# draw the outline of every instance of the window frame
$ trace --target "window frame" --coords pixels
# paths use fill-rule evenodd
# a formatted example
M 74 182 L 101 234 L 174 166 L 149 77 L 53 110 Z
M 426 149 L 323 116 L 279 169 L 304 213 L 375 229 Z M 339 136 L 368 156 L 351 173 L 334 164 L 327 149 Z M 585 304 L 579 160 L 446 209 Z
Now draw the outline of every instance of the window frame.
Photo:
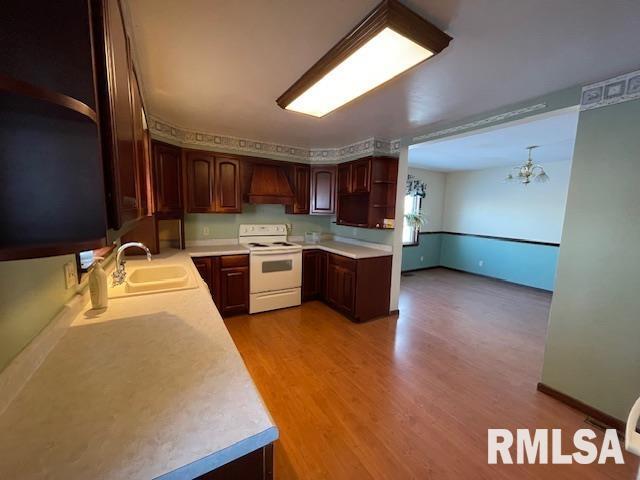
M 403 206 L 403 247 L 419 246 L 419 235 L 420 231 L 419 227 L 407 227 L 405 221 L 404 214 L 408 212 L 404 212 L 404 203 Z M 405 202 L 408 196 L 412 197 L 414 203 L 412 207 L 412 213 L 421 212 L 422 208 L 422 197 L 415 195 L 404 195 Z M 405 228 L 410 228 L 411 232 L 410 236 L 411 240 L 405 243 L 404 236 Z

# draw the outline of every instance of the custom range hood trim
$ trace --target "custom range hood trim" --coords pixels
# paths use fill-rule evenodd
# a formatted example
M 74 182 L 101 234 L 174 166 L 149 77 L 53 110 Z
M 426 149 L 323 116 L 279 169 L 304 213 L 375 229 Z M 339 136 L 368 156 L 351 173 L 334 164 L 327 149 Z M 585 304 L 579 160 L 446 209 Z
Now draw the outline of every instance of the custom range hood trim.
M 294 201 L 294 194 L 286 174 L 283 167 L 278 165 L 258 164 L 254 164 L 252 167 L 250 186 L 247 196 L 248 203 L 253 204 L 276 204 L 291 205 Z
M 285 91 L 275 102 L 282 108 L 321 117 L 346 105 L 441 52 L 448 46 L 453 38 L 396 0 L 384 0 Z M 291 105 L 324 80 L 328 79 L 332 73 L 342 68 L 364 50 L 371 48 L 371 41 L 379 43 L 380 35 L 384 36 L 386 31 L 391 31 L 406 43 L 425 50 L 429 53 L 426 57 L 421 57 L 414 52 L 416 62 L 397 69 L 390 68 L 388 73 L 394 73 L 369 86 L 361 85 L 365 90 L 353 89 L 356 94 L 320 114 L 291 108 Z M 399 43 L 393 42 L 396 48 L 401 48 Z

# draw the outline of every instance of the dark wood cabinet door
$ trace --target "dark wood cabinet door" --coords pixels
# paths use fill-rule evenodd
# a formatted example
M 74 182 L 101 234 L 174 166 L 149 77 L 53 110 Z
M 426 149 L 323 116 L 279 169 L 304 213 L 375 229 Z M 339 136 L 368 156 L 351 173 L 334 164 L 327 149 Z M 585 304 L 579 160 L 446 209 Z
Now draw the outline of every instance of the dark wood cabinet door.
M 134 145 L 138 175 L 138 185 L 141 214 L 145 215 L 149 214 L 149 187 L 151 184 L 149 177 L 150 173 L 150 167 L 148 155 L 148 150 L 146 145 L 147 139 L 147 131 L 145 133 L 143 119 L 144 112 L 139 85 L 135 72 L 132 72 L 131 79 L 131 96 L 132 100 L 133 132 Z
M 347 314 L 354 315 L 356 294 L 356 275 L 357 261 L 338 255 L 328 253 L 326 281 L 326 298 L 327 302 L 337 309 L 342 311 Z
M 105 0 L 103 3 L 101 28 L 104 34 L 104 45 L 98 49 L 98 59 L 104 61 L 104 90 L 100 90 L 101 124 L 104 144 L 105 174 L 108 186 L 107 199 L 110 226 L 116 229 L 141 216 L 139 177 L 135 153 L 130 76 L 131 70 L 128 41 L 118 0 Z
M 292 205 L 287 205 L 286 209 L 287 213 L 298 214 L 308 214 L 310 206 L 310 168 L 307 166 L 299 165 L 295 165 L 292 172 L 294 193 L 294 200 Z
M 207 152 L 193 151 L 188 151 L 185 156 L 186 184 L 186 204 L 186 211 L 190 213 L 212 213 L 216 211 L 214 193 L 215 179 L 215 158 L 213 154 Z
M 338 194 L 351 193 L 352 183 L 351 179 L 352 175 L 352 167 L 351 163 L 346 163 L 338 166 L 337 173 L 337 188 Z
M 241 177 L 240 170 L 240 162 L 236 159 L 229 158 L 222 156 L 215 156 L 215 211 L 219 213 L 241 213 L 242 209 L 241 187 L 240 181 Z
M 326 282 L 326 253 L 319 250 L 309 250 L 303 252 L 302 281 L 302 299 L 305 301 L 322 298 L 324 295 L 324 285 Z
M 181 150 L 178 147 L 158 142 L 154 142 L 153 148 L 155 199 L 156 212 L 160 214 L 179 214 L 183 212 L 182 179 Z
M 213 295 L 212 272 L 212 262 L 210 257 L 194 257 L 193 262 L 200 275 L 207 285 L 210 291 Z
M 335 264 L 329 263 L 327 266 L 326 301 L 335 308 L 339 308 L 341 304 L 341 281 L 342 275 L 341 268 Z
M 370 159 L 362 159 L 352 162 L 351 170 L 351 193 L 366 193 L 370 191 Z
M 336 171 L 336 166 L 312 166 L 310 170 L 311 180 L 311 187 L 310 214 L 335 214 L 335 208 Z
M 341 293 L 341 306 L 346 313 L 353 314 L 355 308 L 356 276 L 353 271 L 346 269 L 341 269 L 340 287 Z
M 217 304 L 221 314 L 225 316 L 244 313 L 248 312 L 249 304 L 249 267 L 234 267 L 230 268 L 220 268 L 220 300 Z

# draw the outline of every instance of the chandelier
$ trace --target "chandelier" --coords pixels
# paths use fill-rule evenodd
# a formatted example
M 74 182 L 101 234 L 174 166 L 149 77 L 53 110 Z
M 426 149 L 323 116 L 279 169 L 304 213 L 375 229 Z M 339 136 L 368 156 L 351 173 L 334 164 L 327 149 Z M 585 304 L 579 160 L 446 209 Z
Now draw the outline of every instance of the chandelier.
M 543 183 L 549 181 L 549 177 L 545 172 L 542 166 L 537 164 L 534 164 L 531 157 L 532 150 L 540 146 L 530 146 L 526 148 L 528 151 L 528 159 L 522 166 L 513 167 L 514 172 L 507 174 L 506 181 L 515 182 L 517 181 L 527 186 L 532 180 L 536 182 Z

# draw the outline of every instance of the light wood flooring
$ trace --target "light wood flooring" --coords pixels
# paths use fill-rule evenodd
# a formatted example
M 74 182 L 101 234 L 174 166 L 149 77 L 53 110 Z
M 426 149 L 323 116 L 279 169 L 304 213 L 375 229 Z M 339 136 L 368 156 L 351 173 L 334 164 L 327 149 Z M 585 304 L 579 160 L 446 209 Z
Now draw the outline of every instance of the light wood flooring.
M 227 319 L 226 323 L 280 431 L 280 439 L 275 445 L 275 479 L 539 479 L 635 479 L 638 460 L 625 455 L 626 465 L 487 465 L 487 428 L 562 428 L 566 432 L 563 450 L 573 452 L 571 437 L 577 428 L 590 428 L 582 414 L 535 390 L 540 377 L 551 294 L 540 291 L 444 269 L 433 269 L 402 278 L 399 316 L 375 320 L 357 325 L 318 301 L 306 303 L 301 307 Z

